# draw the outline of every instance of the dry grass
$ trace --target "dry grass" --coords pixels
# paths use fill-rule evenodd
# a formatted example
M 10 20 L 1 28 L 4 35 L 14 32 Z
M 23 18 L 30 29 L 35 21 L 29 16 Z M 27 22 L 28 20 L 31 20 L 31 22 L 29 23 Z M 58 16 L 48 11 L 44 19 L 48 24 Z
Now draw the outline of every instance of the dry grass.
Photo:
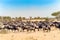
M 4 34 L 0 34 L 0 40 L 60 40 L 60 30 L 54 30 L 50 32 L 45 32 L 41 31 L 37 32 L 39 31 L 33 32 L 21 32 L 17 33 L 19 32 L 15 33 Z
M 2 30 L 4 29 L 0 30 L 0 34 L 7 34 L 8 33 L 7 30 Z

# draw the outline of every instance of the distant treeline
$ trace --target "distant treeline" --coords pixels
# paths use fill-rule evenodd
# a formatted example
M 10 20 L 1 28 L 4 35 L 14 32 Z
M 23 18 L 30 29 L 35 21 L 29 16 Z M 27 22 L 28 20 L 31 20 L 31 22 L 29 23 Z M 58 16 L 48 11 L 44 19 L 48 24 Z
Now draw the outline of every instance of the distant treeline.
M 24 17 L 15 17 L 13 18 L 9 16 L 0 16 L 0 21 L 7 21 L 18 20 L 44 20 L 48 21 L 49 20 L 54 19 L 56 18 L 52 18 L 44 17 L 33 17 L 35 18 L 31 17 L 28 18 Z

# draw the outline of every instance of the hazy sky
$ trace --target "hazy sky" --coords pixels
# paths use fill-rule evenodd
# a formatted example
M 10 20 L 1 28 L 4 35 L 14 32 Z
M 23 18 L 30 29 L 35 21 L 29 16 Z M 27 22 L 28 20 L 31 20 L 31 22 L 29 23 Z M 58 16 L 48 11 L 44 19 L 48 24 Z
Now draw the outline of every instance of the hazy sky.
M 51 17 L 51 13 L 56 11 L 60 11 L 60 0 L 0 0 L 0 16 L 6 16 L 17 17 L 22 16 L 27 17 L 32 16 L 33 17 L 37 16 L 44 17 Z

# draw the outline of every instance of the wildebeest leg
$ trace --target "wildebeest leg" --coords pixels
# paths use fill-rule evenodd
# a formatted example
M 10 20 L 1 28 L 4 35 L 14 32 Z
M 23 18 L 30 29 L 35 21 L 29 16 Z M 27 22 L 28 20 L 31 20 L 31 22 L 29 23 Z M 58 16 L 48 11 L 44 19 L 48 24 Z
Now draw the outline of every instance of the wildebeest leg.
M 48 29 L 47 28 L 43 28 L 44 33 L 45 32 L 48 32 Z
M 51 28 L 48 28 L 50 33 L 51 29 Z
M 35 29 L 30 29 L 30 32 L 33 31 L 35 32 Z
M 29 30 L 30 29 L 27 29 L 27 33 Z
M 30 29 L 30 33 L 32 30 L 33 29 Z
M 34 31 L 35 33 L 35 29 L 33 29 Z
M 46 30 L 48 31 L 45 32 L 51 32 L 49 31 L 51 30 L 49 26 Z
M 46 32 L 50 31 L 48 30 L 48 28 Z
M 39 32 L 39 27 L 38 30 Z
M 48 28 L 46 32 L 50 32 L 50 30 Z
M 43 28 L 44 33 L 45 32 L 45 28 Z
M 25 29 L 23 27 L 22 31 L 23 33 Z

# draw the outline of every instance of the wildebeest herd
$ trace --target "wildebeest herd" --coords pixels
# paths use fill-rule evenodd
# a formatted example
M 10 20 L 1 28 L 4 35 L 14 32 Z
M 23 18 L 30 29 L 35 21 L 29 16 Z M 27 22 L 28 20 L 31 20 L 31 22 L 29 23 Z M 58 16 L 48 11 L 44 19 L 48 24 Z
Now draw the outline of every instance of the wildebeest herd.
M 52 27 L 56 27 L 56 28 L 60 29 L 60 22 L 54 22 L 42 21 L 38 21 L 34 22 L 28 21 L 25 22 L 21 21 L 16 21 L 6 22 L 6 21 L 1 23 L 4 25 L 0 26 L 0 30 L 4 29 L 3 30 L 5 29 L 14 31 L 18 30 L 16 31 L 24 32 L 26 29 L 27 33 L 29 31 L 34 31 L 35 33 L 36 30 L 40 31 L 40 29 L 43 29 L 44 33 L 45 31 L 50 32 Z M 20 31 L 20 29 L 21 29 L 21 30 Z

